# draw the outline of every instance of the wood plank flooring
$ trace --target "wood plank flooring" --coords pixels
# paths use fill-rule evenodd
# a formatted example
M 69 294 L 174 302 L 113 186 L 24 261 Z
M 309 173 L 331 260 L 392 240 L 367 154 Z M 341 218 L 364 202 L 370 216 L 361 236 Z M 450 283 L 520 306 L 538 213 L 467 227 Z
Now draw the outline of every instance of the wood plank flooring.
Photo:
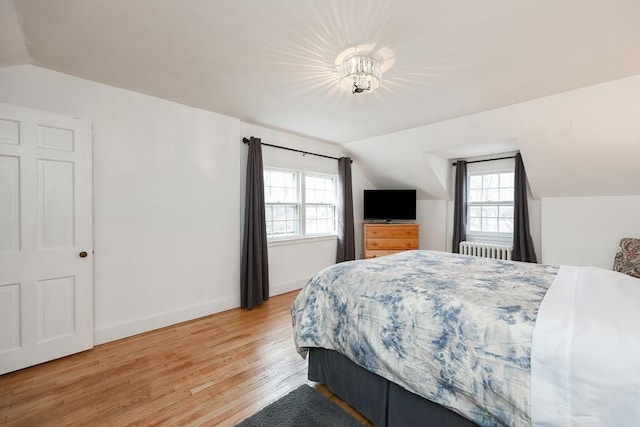
M 235 309 L 98 346 L 88 351 L 0 376 L 0 425 L 39 426 L 62 425 L 85 426 L 216 425 L 231 426 L 302 384 L 309 384 L 340 405 L 365 425 L 372 426 L 367 420 L 322 386 L 308 381 L 306 362 L 295 352 L 289 309 L 298 291 L 274 297 L 261 306 L 252 310 Z

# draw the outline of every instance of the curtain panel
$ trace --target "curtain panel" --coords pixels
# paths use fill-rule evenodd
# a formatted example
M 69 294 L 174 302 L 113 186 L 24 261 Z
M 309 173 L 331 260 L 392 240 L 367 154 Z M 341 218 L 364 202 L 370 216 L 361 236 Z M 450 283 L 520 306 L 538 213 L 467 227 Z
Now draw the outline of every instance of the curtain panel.
M 355 259 L 355 246 L 354 225 L 353 202 L 352 188 L 351 159 L 348 157 L 341 157 L 338 161 L 338 170 L 337 209 L 337 220 L 338 241 L 337 248 L 336 263 L 353 260 Z
M 269 279 L 267 241 L 265 214 L 264 181 L 263 165 L 260 139 L 251 137 L 249 141 L 246 181 L 244 230 L 242 251 L 241 270 L 241 308 L 252 308 L 260 305 L 269 298 Z
M 466 240 L 467 208 L 467 162 L 463 160 L 457 160 L 456 163 L 455 186 L 454 205 L 454 219 L 453 228 L 452 251 L 454 253 L 459 253 L 459 247 L 461 242 Z
M 537 259 L 529 229 L 529 218 L 527 196 L 527 181 L 526 174 L 521 154 L 517 153 L 515 157 L 514 182 L 514 214 L 513 237 L 513 246 L 512 259 L 515 261 L 520 261 L 536 263 Z

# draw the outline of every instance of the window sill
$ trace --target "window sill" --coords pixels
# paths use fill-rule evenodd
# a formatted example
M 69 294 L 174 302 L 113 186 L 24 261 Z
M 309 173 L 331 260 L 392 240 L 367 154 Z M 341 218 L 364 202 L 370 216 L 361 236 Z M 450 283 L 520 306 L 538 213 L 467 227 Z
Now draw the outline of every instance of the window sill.
M 496 233 L 471 233 L 467 232 L 466 241 L 470 242 L 492 244 L 504 245 L 511 246 L 513 242 L 513 236 L 510 234 L 505 236 L 504 234 Z
M 320 236 L 301 238 L 288 239 L 274 240 L 268 241 L 267 244 L 268 247 L 274 247 L 295 245 L 308 244 L 321 242 L 328 241 L 337 241 L 337 235 L 324 235 Z

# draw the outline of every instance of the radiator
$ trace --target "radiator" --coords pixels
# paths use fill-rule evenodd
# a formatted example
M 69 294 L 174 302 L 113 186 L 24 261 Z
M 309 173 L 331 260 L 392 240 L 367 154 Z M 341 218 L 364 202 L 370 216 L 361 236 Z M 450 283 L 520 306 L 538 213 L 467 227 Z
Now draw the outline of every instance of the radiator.
M 460 243 L 460 254 L 470 255 L 474 256 L 505 260 L 511 260 L 512 256 L 512 247 L 510 246 L 481 243 L 469 242 L 464 241 Z

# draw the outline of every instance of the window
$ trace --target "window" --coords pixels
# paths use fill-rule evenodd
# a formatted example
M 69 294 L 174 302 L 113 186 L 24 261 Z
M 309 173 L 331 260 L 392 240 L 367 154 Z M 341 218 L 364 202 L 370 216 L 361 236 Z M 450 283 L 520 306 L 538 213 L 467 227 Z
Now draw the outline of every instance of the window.
M 307 172 L 265 168 L 264 172 L 266 223 L 268 240 L 299 238 L 336 234 L 336 176 L 318 174 Z
M 305 176 L 305 211 L 306 215 L 305 222 L 305 234 L 309 235 L 314 234 L 331 234 L 335 233 L 336 225 L 336 209 L 335 204 L 336 192 L 335 188 L 336 184 L 336 179 L 332 176 L 325 176 L 315 175 L 307 173 Z
M 514 172 L 508 171 L 477 174 L 468 175 L 467 198 L 468 209 L 467 222 L 467 235 L 476 241 L 493 241 L 497 242 L 511 240 L 513 231 L 514 195 Z
M 300 210 L 299 173 L 294 171 L 274 170 L 270 170 L 264 169 L 265 200 L 266 206 L 265 210 L 267 234 L 268 239 L 275 237 L 288 237 L 300 235 Z

